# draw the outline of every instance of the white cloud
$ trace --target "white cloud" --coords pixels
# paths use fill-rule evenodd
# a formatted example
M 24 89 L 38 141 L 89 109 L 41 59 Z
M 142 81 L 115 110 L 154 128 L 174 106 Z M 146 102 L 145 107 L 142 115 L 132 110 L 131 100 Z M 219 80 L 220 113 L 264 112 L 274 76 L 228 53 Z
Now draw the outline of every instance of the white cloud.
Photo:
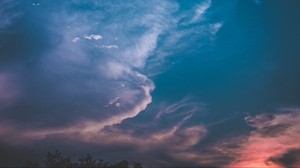
M 39 6 L 41 4 L 39 3 L 32 3 L 33 6 Z
M 89 35 L 84 35 L 83 38 L 90 40 L 99 40 L 103 38 L 101 35 L 97 34 L 93 34 Z
M 216 24 L 211 24 L 209 28 L 211 29 L 209 30 L 212 35 L 216 35 L 217 32 L 222 28 L 223 24 L 221 23 L 214 23 Z
M 114 79 L 124 78 L 128 77 L 126 76 L 131 73 L 131 68 L 121 63 L 114 61 L 109 61 L 111 62 L 107 62 L 106 65 L 99 65 L 99 69 L 102 74 L 103 72 L 106 77 Z
M 118 46 L 116 45 L 104 45 L 100 46 L 95 46 L 95 48 L 100 48 L 113 49 L 118 49 Z
M 8 27 L 14 23 L 22 14 L 23 13 L 19 10 L 14 9 L 15 7 L 19 2 L 20 1 L 8 0 L 4 0 L 0 1 L 0 21 L 1 19 L 0 26 L 0 31 Z
M 161 32 L 161 30 L 157 29 L 153 29 L 143 35 L 134 46 L 125 51 L 124 55 L 125 57 L 125 58 L 131 66 L 139 68 L 143 68 L 145 66 L 145 62 L 146 60 L 150 55 L 156 47 L 158 38 Z
M 116 97 L 116 98 L 109 100 L 108 105 L 107 103 L 106 107 L 109 107 L 114 105 L 118 107 L 119 105 L 120 107 L 120 103 L 118 102 L 120 98 L 121 97 Z
M 156 119 L 160 119 L 161 116 L 168 115 L 179 111 L 180 110 L 188 116 L 194 114 L 196 112 L 201 110 L 203 105 L 199 103 L 195 102 L 188 97 L 185 97 L 180 101 L 171 105 L 164 107 L 157 113 L 155 117 Z M 180 109 L 185 109 L 183 110 Z
M 75 43 L 80 41 L 80 38 L 78 37 L 76 37 L 71 41 Z
M 195 13 L 193 17 L 190 22 L 193 23 L 200 21 L 203 19 L 203 16 L 207 10 L 211 7 L 211 2 L 212 4 L 211 0 L 206 0 L 200 4 L 196 7 Z

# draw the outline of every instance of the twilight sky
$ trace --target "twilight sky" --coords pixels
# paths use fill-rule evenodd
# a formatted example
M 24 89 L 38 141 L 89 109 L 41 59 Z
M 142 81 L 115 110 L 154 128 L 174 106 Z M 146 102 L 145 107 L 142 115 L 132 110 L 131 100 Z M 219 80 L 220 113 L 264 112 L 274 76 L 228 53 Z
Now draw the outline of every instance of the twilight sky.
M 70 156 L 77 157 L 86 153 L 114 162 L 124 159 L 141 162 L 145 166 L 160 167 L 164 166 L 179 167 L 193 166 L 198 167 L 264 167 L 268 168 L 300 167 L 300 1 L 296 0 L 130 0 L 0 0 L 0 166 L 20 166 L 29 159 L 38 161 L 44 158 L 45 152 L 57 149 Z

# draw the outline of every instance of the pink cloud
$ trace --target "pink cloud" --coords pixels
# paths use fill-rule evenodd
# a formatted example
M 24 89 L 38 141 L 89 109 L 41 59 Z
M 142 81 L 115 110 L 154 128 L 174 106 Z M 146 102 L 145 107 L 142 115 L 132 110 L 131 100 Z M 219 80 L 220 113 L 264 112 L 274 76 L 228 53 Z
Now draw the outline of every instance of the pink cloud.
M 248 134 L 220 141 L 207 147 L 204 151 L 197 151 L 193 148 L 199 144 L 208 133 L 207 127 L 202 125 L 183 127 L 184 123 L 192 116 L 188 115 L 170 127 L 162 130 L 157 130 L 148 134 L 142 135 L 135 135 L 134 130 L 128 129 L 124 130 L 114 126 L 114 124 L 120 123 L 125 119 L 136 116 L 139 112 L 146 108 L 151 101 L 151 96 L 147 95 L 148 98 L 141 102 L 136 108 L 101 122 L 91 121 L 83 121 L 69 127 L 48 129 L 26 130 L 21 130 L 12 124 L 4 123 L 0 123 L 0 137 L 5 137 L 5 139 L 1 138 L 11 144 L 29 143 L 38 140 L 43 140 L 49 137 L 56 137 L 64 139 L 68 141 L 73 141 L 102 146 L 108 146 L 123 145 L 132 147 L 143 153 L 151 153 L 151 151 L 160 151 L 164 152 L 171 158 L 175 160 L 201 166 L 206 165 L 215 165 L 234 168 L 239 167 L 251 167 L 280 168 L 285 166 L 278 162 L 277 158 L 281 158 L 290 151 L 296 149 L 300 149 L 300 109 L 289 109 L 280 114 L 262 114 L 252 117 L 246 117 L 245 120 L 249 126 L 255 129 Z M 167 106 L 166 111 L 161 113 L 167 115 L 173 113 L 173 107 L 177 110 L 177 106 Z M 153 120 L 153 122 L 159 122 L 159 117 Z M 294 166 L 298 166 L 300 161 L 299 159 Z M 151 93 L 146 88 L 144 93 Z
M 132 149 L 137 149 L 141 153 L 150 153 L 154 151 L 159 151 L 169 155 L 170 158 L 180 161 L 185 161 L 186 157 L 179 158 L 180 155 L 185 156 L 207 135 L 207 130 L 204 126 L 200 125 L 188 126 L 190 127 L 183 126 L 191 116 L 190 114 L 179 121 L 173 124 L 173 126 L 163 129 L 154 131 L 144 135 L 136 135 L 132 129 L 121 129 L 113 125 L 121 122 L 125 119 L 136 115 L 143 109 L 144 109 L 151 100 L 151 96 L 148 96 L 149 100 L 141 102 L 141 104 L 134 109 L 117 117 L 113 117 L 101 122 L 89 121 L 83 121 L 69 127 L 42 129 L 21 129 L 12 123 L 0 123 L 0 136 L 0 140 L 5 142 L 11 145 L 22 144 L 24 145 L 33 143 L 40 140 L 46 140 L 49 138 L 59 138 L 69 142 L 69 141 L 102 146 L 109 146 L 113 147 L 117 145 L 132 147 Z M 157 119 L 153 122 L 159 122 Z M 145 92 L 149 92 L 149 90 L 145 90 Z
M 245 119 L 249 126 L 253 127 L 255 130 L 251 131 L 249 134 L 241 136 L 233 137 L 229 139 L 225 139 L 206 147 L 206 152 L 200 151 L 188 151 L 190 152 L 183 151 L 172 154 L 174 157 L 201 166 L 205 165 L 209 166 L 214 165 L 220 167 L 243 168 L 255 167 L 272 168 L 281 168 L 285 167 L 284 163 L 280 163 L 277 158 L 282 158 L 293 149 L 300 149 L 300 109 L 287 109 L 283 114 L 262 114 L 252 117 L 246 117 Z M 292 167 L 299 167 L 300 159 L 294 161 L 295 163 Z
M 248 123 L 248 124 L 256 129 L 241 141 L 239 147 L 234 151 L 237 155 L 236 159 L 230 163 L 229 167 L 273 167 L 271 168 L 280 167 L 284 167 L 279 164 L 272 161 L 272 158 L 276 158 L 281 157 L 290 150 L 300 148 L 300 121 L 300 110 L 293 109 L 288 111 L 288 113 L 273 115 L 268 115 L 264 114 L 258 115 L 254 117 L 246 117 L 245 119 Z

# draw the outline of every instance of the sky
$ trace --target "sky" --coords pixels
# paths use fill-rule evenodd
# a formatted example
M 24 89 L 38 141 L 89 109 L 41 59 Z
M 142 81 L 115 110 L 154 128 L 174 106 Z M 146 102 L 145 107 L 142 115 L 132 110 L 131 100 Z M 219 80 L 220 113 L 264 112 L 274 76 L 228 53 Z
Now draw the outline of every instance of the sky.
M 46 153 L 56 149 L 74 158 L 86 153 L 114 162 L 124 160 L 141 162 L 145 167 L 267 167 L 300 167 L 300 75 L 300 2 L 296 0 L 186 0 L 87 0 L 0 0 L 0 166 L 19 166 L 30 160 L 41 161 Z

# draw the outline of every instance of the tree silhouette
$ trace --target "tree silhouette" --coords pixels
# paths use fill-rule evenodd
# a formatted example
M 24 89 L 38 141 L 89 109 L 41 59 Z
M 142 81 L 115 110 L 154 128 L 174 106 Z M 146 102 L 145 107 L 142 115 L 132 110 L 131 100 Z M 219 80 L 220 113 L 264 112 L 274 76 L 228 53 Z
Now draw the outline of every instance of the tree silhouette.
M 114 164 L 110 164 L 109 162 L 105 162 L 104 160 L 95 158 L 91 155 L 90 154 L 86 154 L 85 156 L 79 158 L 77 162 L 72 162 L 71 158 L 69 157 L 64 157 L 60 151 L 59 153 L 56 149 L 54 153 L 49 152 L 46 154 L 46 158 L 44 162 L 45 166 L 41 166 L 43 167 L 50 168 L 127 168 L 131 167 L 136 168 L 142 168 L 141 164 L 137 162 L 132 162 L 132 164 L 131 164 L 126 160 L 124 160 Z M 39 164 L 31 161 L 29 161 L 27 165 L 23 167 L 26 168 L 40 168 Z
M 121 162 L 117 163 L 116 164 L 111 166 L 111 168 L 129 168 L 129 162 L 126 160 L 122 160 L 124 161 L 119 161 Z
M 142 168 L 142 164 L 137 162 L 133 162 L 133 168 Z
M 109 168 L 109 163 L 107 162 L 103 162 L 105 161 L 101 159 L 97 159 L 99 160 L 92 158 L 94 157 L 88 154 L 86 155 L 85 156 L 78 159 L 78 168 Z
M 25 168 L 39 168 L 39 164 L 35 162 L 29 161 L 28 162 L 24 167 Z
M 82 168 L 93 168 L 97 166 L 96 164 L 97 160 L 96 159 L 92 159 L 94 158 L 90 155 L 88 153 L 87 155 L 81 158 L 79 158 L 79 167 Z
M 46 156 L 45 164 L 47 168 L 67 168 L 74 167 L 74 166 L 71 161 L 70 157 L 63 157 L 61 152 L 58 152 L 57 149 L 54 153 L 48 152 Z

